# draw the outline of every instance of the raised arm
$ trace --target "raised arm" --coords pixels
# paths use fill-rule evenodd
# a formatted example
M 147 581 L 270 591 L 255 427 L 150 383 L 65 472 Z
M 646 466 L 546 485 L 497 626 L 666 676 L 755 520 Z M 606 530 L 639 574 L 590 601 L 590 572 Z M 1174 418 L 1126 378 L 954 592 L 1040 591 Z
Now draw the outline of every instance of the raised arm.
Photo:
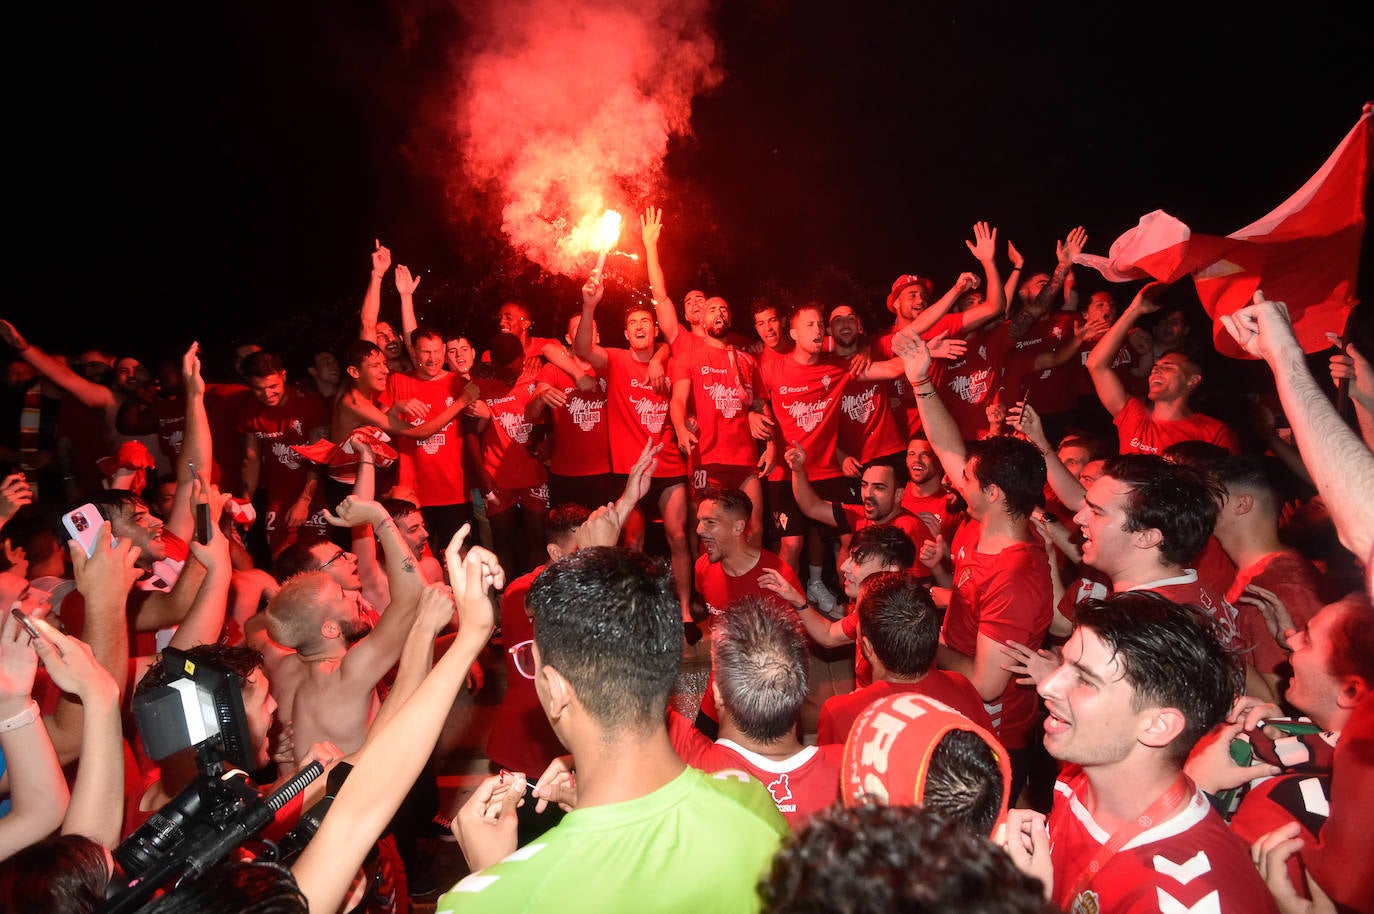
M 494 627 L 494 612 L 486 594 L 489 586 L 501 586 L 504 577 L 493 555 L 480 547 L 471 548 L 461 570 L 450 565 L 450 578 L 455 582 L 453 598 L 458 608 L 459 626 L 453 644 L 414 691 L 394 714 L 389 712 L 381 727 L 375 727 L 319 830 L 291 869 L 313 912 L 332 912 L 339 907 L 359 866 L 419 774 L 472 665 L 484 647 Z M 439 585 L 431 585 L 426 600 L 450 599 Z
M 376 343 L 376 326 L 379 317 L 381 304 L 381 283 L 391 264 L 391 255 L 389 249 L 381 245 L 379 239 L 374 239 L 375 248 L 371 256 L 372 266 L 368 286 L 365 292 L 360 313 L 360 338 L 369 342 Z
M 1070 231 L 1064 241 L 1056 243 L 1057 265 L 1048 283 L 1041 289 L 1036 298 L 1011 319 L 1008 328 L 1009 335 L 1014 339 L 1023 336 L 1035 321 L 1050 311 L 1072 266 L 1074 257 L 1081 253 L 1087 241 L 1087 234 L 1081 226 Z
M 382 548 L 391 600 L 373 631 L 350 648 L 340 665 L 340 672 L 345 681 L 361 685 L 374 684 L 398 661 L 416 611 L 418 599 L 425 583 L 411 551 L 399 532 L 394 521 L 379 503 L 362 501 L 349 495 L 327 519 L 332 525 L 353 527 L 370 523 Z
M 54 748 L 40 719 L 39 709 L 31 694 L 39 657 L 18 620 L 7 611 L 0 626 L 0 722 L 0 749 L 4 755 L 10 780 L 11 812 L 0 820 L 0 861 L 58 829 L 66 813 L 70 797 Z
M 682 328 L 674 304 L 669 296 L 658 252 L 658 244 L 662 229 L 662 210 L 649 205 L 640 219 L 642 239 L 646 250 L 646 266 L 658 324 L 666 341 L 671 344 Z
M 414 305 L 414 292 L 420 282 L 420 276 L 413 276 L 406 266 L 397 264 L 393 275 L 400 302 L 402 341 L 412 365 L 418 364 L 411 336 L 418 326 Z
M 1252 305 L 1221 318 L 1223 325 L 1246 351 L 1267 361 L 1274 373 L 1279 397 L 1291 425 L 1298 448 L 1333 519 L 1341 541 L 1358 558 L 1369 560 L 1374 539 L 1374 501 L 1366 496 L 1374 485 L 1374 456 L 1339 415 L 1309 372 L 1302 348 L 1295 337 L 1286 305 L 1265 299 L 1262 291 L 1256 291 Z
M 123 814 L 124 759 L 118 686 L 87 645 L 54 629 L 44 620 L 32 620 L 43 636 L 34 642 L 34 647 L 53 681 L 65 694 L 79 699 L 82 719 L 80 757 L 70 803 L 62 824 L 62 834 L 81 834 L 111 849 L 119 840 Z
M 599 371 L 604 370 L 608 361 L 607 352 L 595 342 L 595 311 L 604 294 L 604 287 L 601 276 L 594 271 L 582 288 L 582 298 L 583 302 L 582 315 L 574 340 L 574 351 L 577 357 L 583 359 Z
M 973 227 L 974 241 L 965 241 L 969 251 L 982 266 L 984 271 L 986 298 L 982 304 L 963 312 L 964 321 L 961 330 L 961 334 L 967 334 L 991 321 L 998 319 L 1005 313 L 1007 297 L 995 259 L 997 229 L 984 222 L 978 222 Z
M 1034 363 L 1034 370 L 1039 371 L 1059 367 L 1071 361 L 1087 341 L 1106 332 L 1110 327 L 1104 319 L 1095 318 L 1078 325 L 1072 337 L 1053 351 L 1038 354 Z
M 218 529 L 225 498 L 213 486 L 205 498 L 211 514 L 211 539 L 209 545 L 191 541 L 189 545 L 193 561 L 205 569 L 205 574 L 185 616 L 171 640 L 170 646 L 183 650 L 202 644 L 213 644 L 217 642 L 223 628 L 228 606 L 230 583 L 233 571 L 228 540 Z
M 906 355 L 906 373 L 917 399 L 918 410 L 928 438 L 947 475 L 952 479 L 962 478 L 966 456 L 965 444 L 957 423 L 944 405 L 930 376 L 932 361 L 928 345 L 916 335 L 907 337 L 904 345 L 894 340 L 894 350 L 901 344 Z
M 0 337 L 15 350 L 17 354 L 42 374 L 88 407 L 95 408 L 112 409 L 115 404 L 113 393 L 109 388 L 83 378 L 61 361 L 29 343 L 8 321 L 0 320 Z
M 198 343 L 193 342 L 181 359 L 185 409 L 185 421 L 182 445 L 176 461 L 177 482 L 173 504 L 166 527 L 183 541 L 191 541 L 194 529 L 194 516 L 192 504 L 192 480 L 198 477 L 202 483 L 208 483 L 213 460 L 211 432 L 204 403 L 205 385 L 201 371 Z
M 1012 407 L 1008 412 L 1008 422 L 1039 450 L 1046 460 L 1048 481 L 1057 498 L 1068 508 L 1076 512 L 1082 507 L 1085 490 L 1081 483 L 1060 460 L 1055 449 L 1047 437 L 1039 416 L 1029 403 L 1023 402 Z
M 1114 418 L 1129 401 L 1129 395 L 1119 378 L 1112 369 L 1112 362 L 1140 317 L 1158 310 L 1153 298 L 1165 288 L 1164 284 L 1152 282 L 1141 288 L 1130 304 L 1112 326 L 1098 341 L 1088 355 L 1086 365 L 1098 396 L 1103 405 Z

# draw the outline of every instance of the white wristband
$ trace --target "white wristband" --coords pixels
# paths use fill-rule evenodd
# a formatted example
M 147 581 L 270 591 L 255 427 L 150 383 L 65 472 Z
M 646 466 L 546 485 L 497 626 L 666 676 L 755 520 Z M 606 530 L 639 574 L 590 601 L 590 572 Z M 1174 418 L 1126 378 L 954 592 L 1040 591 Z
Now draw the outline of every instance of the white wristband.
M 28 706 L 24 710 L 13 716 L 0 722 L 0 732 L 7 732 L 25 727 L 36 721 L 40 716 L 40 709 L 38 704 L 35 700 L 31 700 Z

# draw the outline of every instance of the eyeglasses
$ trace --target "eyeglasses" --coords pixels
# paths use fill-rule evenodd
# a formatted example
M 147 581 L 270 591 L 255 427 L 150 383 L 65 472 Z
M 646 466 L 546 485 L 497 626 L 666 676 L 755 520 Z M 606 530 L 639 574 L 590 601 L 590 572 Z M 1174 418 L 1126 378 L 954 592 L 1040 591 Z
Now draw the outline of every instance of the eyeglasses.
M 529 638 L 507 649 L 519 674 L 530 681 L 535 679 L 535 663 L 533 655 L 533 640 Z
M 345 550 L 340 550 L 328 560 L 319 566 L 318 570 L 322 571 L 339 559 L 347 554 Z

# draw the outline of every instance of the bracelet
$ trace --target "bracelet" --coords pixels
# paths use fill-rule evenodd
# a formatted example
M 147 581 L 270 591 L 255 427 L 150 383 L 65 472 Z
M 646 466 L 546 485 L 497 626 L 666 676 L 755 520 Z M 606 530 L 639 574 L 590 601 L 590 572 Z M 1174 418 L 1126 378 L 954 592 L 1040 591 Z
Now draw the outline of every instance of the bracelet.
M 1012 272 L 1016 272 L 1024 270 L 1023 269 L 1023 265 L 1019 265 L 1021 266 L 1013 266 L 1012 268 Z
M 927 377 L 915 379 L 911 381 L 913 388 L 918 387 L 926 383 L 930 383 L 931 379 L 929 375 Z
M 924 399 L 937 396 L 938 390 L 932 389 L 924 392 L 918 390 L 915 394 L 917 398 Z
M 799 606 L 793 606 L 793 611 L 799 614 L 806 609 L 810 608 L 810 601 L 805 601 Z
M 368 461 L 360 460 L 359 463 L 360 465 L 375 466 L 375 461 Z
M 0 732 L 7 732 L 25 727 L 31 724 L 40 717 L 40 709 L 38 703 L 33 699 L 24 710 L 13 716 L 0 722 Z

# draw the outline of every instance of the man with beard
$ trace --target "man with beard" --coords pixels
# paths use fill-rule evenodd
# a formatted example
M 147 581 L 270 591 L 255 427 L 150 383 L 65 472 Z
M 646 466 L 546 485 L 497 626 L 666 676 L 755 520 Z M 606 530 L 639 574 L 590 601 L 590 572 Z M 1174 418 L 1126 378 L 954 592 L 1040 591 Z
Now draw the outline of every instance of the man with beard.
M 347 591 L 326 571 L 305 572 L 286 581 L 266 609 L 267 631 L 272 641 L 263 644 L 266 670 L 282 724 L 293 727 L 293 744 L 300 747 L 323 741 L 334 742 L 345 754 L 359 750 L 380 703 L 375 686 L 400 657 L 425 582 L 397 525 L 380 503 L 349 497 L 328 517 L 332 524 L 354 527 L 370 523 L 384 552 L 391 602 L 371 632 L 359 591 Z
M 861 382 L 856 380 L 850 384 L 841 400 L 841 412 L 839 421 L 837 458 L 845 475 L 852 477 L 858 475 L 862 466 L 872 462 L 880 462 L 896 466 L 902 464 L 905 447 L 905 420 L 891 408 L 892 399 L 899 396 L 898 379 L 873 378 Z M 863 323 L 857 312 L 849 304 L 838 304 L 830 310 L 827 324 L 836 355 L 850 360 L 852 368 L 857 357 L 863 359 L 866 346 Z

